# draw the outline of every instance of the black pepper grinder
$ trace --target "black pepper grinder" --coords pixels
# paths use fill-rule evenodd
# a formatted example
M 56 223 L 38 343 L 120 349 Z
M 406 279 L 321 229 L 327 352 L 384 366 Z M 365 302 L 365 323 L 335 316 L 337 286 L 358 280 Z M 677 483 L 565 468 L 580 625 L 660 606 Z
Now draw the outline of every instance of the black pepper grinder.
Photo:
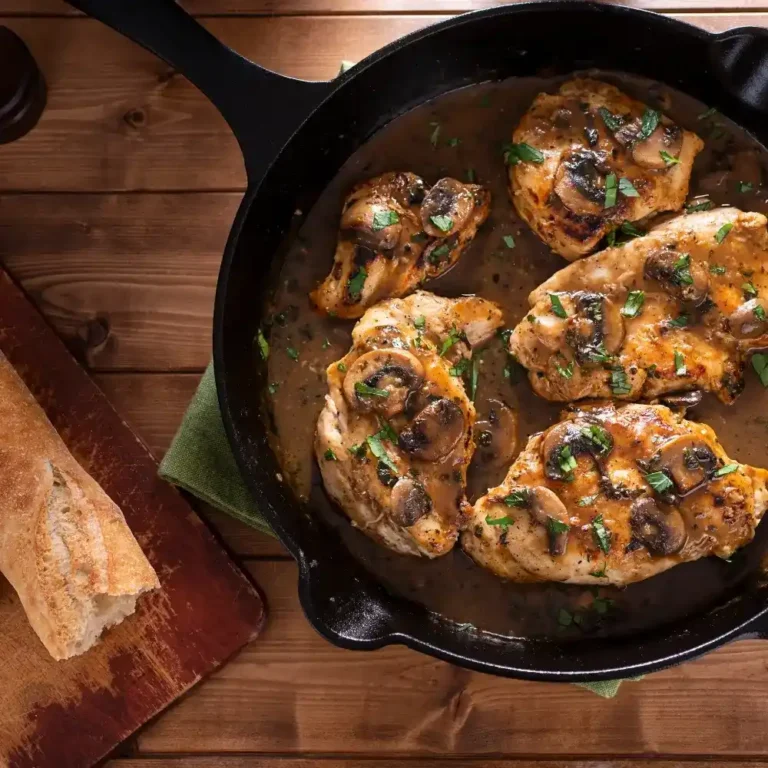
M 16 34 L 6 27 L 0 26 L 0 144 L 11 142 L 27 134 L 38 122 L 46 103 L 46 87 L 44 79 L 35 60 L 26 45 Z

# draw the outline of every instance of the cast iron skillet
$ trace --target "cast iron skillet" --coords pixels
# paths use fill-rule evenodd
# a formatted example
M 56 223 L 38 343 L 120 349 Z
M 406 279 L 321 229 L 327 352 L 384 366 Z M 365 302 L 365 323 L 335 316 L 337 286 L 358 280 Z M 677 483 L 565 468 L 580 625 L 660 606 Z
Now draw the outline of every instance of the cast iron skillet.
M 593 640 L 567 644 L 543 641 L 509 640 L 462 628 L 384 590 L 343 548 L 336 536 L 322 525 L 276 478 L 279 468 L 269 447 L 257 400 L 266 376 L 254 353 L 253 342 L 285 241 L 300 219 L 294 211 L 308 211 L 345 160 L 377 129 L 410 108 L 434 96 L 465 85 L 519 75 L 567 73 L 590 66 L 631 72 L 665 82 L 717 108 L 768 145 L 768 131 L 760 112 L 768 106 L 768 34 L 762 29 L 744 28 L 718 35 L 648 12 L 582 2 L 526 3 L 463 15 L 407 36 L 374 54 L 331 83 L 309 83 L 276 75 L 242 58 L 218 42 L 170 0 L 71 0 L 72 4 L 154 52 L 190 79 L 219 109 L 235 133 L 244 155 L 249 185 L 230 234 L 221 269 L 215 307 L 214 360 L 223 419 L 235 455 L 257 503 L 280 538 L 299 563 L 300 600 L 310 621 L 329 641 L 350 649 L 372 649 L 396 642 L 466 667 L 505 676 L 556 681 L 592 680 L 641 674 L 683 661 L 741 636 L 768 636 L 768 592 L 744 584 L 735 592 L 724 589 L 720 602 L 706 612 L 630 639 Z

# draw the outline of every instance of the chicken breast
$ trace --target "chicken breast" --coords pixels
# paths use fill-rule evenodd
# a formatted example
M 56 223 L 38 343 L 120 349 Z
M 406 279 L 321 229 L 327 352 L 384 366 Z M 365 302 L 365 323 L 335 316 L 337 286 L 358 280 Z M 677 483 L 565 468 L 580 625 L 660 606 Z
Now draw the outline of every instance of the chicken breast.
M 426 280 L 442 275 L 455 264 L 489 214 L 491 195 L 480 185 L 465 184 L 450 178 L 442 178 L 428 191 L 422 178 L 411 173 L 390 172 L 362 183 L 354 188 L 344 203 L 333 266 L 329 275 L 309 296 L 321 312 L 344 318 L 360 318 L 367 309 L 383 299 L 405 296 Z
M 503 578 L 521 582 L 552 581 L 591 585 L 625 585 L 651 577 L 680 563 L 711 555 L 726 558 L 751 540 L 768 503 L 767 472 L 729 460 L 710 426 L 686 421 L 664 406 L 600 404 L 571 412 L 563 421 L 531 439 L 510 469 L 502 485 L 491 490 L 474 505 L 466 531 L 462 535 L 462 547 L 478 563 Z
M 668 117 L 625 94 L 612 85 L 592 79 L 576 79 L 565 83 L 556 94 L 540 93 L 518 125 L 506 154 L 509 170 L 510 191 L 515 208 L 537 235 L 557 253 L 569 260 L 575 260 L 593 251 L 603 237 L 626 221 L 635 222 L 656 213 L 681 209 L 686 199 L 693 162 L 703 143 L 697 135 L 678 126 Z
M 498 306 L 475 296 L 450 300 L 419 291 L 408 298 L 385 301 L 366 312 L 353 331 L 353 344 L 346 356 L 326 369 L 329 391 L 316 428 L 315 451 L 326 490 L 357 527 L 378 542 L 402 554 L 436 557 L 453 549 L 467 505 L 465 496 L 466 472 L 475 448 L 471 435 L 476 413 L 463 379 L 472 380 L 472 349 L 490 338 L 503 322 Z
M 529 295 L 531 311 L 510 336 L 509 350 L 528 371 L 531 384 L 538 395 L 553 401 L 573 401 L 585 398 L 653 399 L 667 393 L 702 390 L 714 392 L 723 402 L 731 402 L 742 392 L 745 360 L 751 351 L 768 345 L 768 236 L 765 216 L 728 207 L 715 210 L 678 216 L 622 246 L 610 248 L 571 265 L 558 272 Z

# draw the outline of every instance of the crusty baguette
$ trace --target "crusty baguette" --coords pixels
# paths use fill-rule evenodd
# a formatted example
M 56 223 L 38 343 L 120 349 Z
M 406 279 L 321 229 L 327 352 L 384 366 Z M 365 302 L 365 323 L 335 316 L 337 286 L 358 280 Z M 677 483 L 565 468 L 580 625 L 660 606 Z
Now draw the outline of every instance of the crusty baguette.
M 31 624 L 51 655 L 59 661 L 82 653 L 95 644 L 104 630 L 134 612 L 137 595 L 160 586 L 157 576 L 128 527 L 120 509 L 74 459 L 45 414 L 4 356 L 0 353 L 0 570 L 17 592 Z

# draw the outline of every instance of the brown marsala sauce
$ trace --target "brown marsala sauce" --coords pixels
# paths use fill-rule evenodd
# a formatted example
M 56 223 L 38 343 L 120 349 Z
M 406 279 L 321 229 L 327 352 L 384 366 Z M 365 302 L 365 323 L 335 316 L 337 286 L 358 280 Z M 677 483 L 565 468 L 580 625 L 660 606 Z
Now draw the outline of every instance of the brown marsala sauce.
M 313 311 L 306 295 L 327 273 L 332 262 L 342 202 L 353 184 L 386 171 L 408 169 L 432 184 L 445 175 L 467 181 L 469 173 L 493 192 L 492 214 L 452 272 L 426 284 L 424 289 L 450 297 L 471 292 L 497 302 L 504 310 L 506 327 L 514 327 L 528 311 L 527 294 L 568 262 L 553 254 L 518 218 L 510 202 L 501 147 L 537 93 L 555 90 L 564 79 L 524 78 L 474 86 L 448 93 L 392 121 L 349 159 L 309 213 L 287 253 L 267 319 L 271 353 L 269 358 L 270 406 L 275 433 L 273 441 L 286 480 L 328 524 L 336 528 L 352 553 L 394 593 L 401 594 L 452 620 L 500 635 L 561 638 L 630 634 L 709 607 L 730 591 L 758 561 L 762 545 L 751 546 L 727 563 L 713 557 L 687 564 L 625 589 L 597 589 L 554 584 L 520 585 L 504 582 L 474 564 L 457 546 L 451 554 L 433 561 L 396 554 L 375 544 L 354 528 L 326 497 L 312 453 L 314 428 L 326 393 L 325 368 L 347 352 L 353 322 L 325 319 Z M 768 212 L 768 191 L 762 187 L 768 165 L 767 151 L 736 126 L 718 114 L 701 119 L 708 106 L 659 84 L 622 74 L 590 72 L 665 113 L 706 140 L 706 148 L 696 159 L 689 198 L 706 193 L 716 205 L 730 204 L 745 210 Z M 688 417 L 705 421 L 715 429 L 730 456 L 743 463 L 768 466 L 768 394 L 750 368 L 745 392 L 733 407 L 724 406 L 710 396 Z M 507 358 L 499 338 L 488 344 L 482 358 L 477 401 L 478 418 L 488 418 L 488 398 L 501 399 L 518 412 L 520 448 L 531 434 L 554 424 L 563 405 L 549 403 L 533 395 L 524 372 L 518 378 L 503 376 Z M 491 470 L 473 464 L 468 475 L 472 501 L 504 478 L 506 467 Z M 753 184 L 752 192 L 740 192 L 740 181 Z M 507 248 L 503 236 L 513 235 L 516 247 Z

